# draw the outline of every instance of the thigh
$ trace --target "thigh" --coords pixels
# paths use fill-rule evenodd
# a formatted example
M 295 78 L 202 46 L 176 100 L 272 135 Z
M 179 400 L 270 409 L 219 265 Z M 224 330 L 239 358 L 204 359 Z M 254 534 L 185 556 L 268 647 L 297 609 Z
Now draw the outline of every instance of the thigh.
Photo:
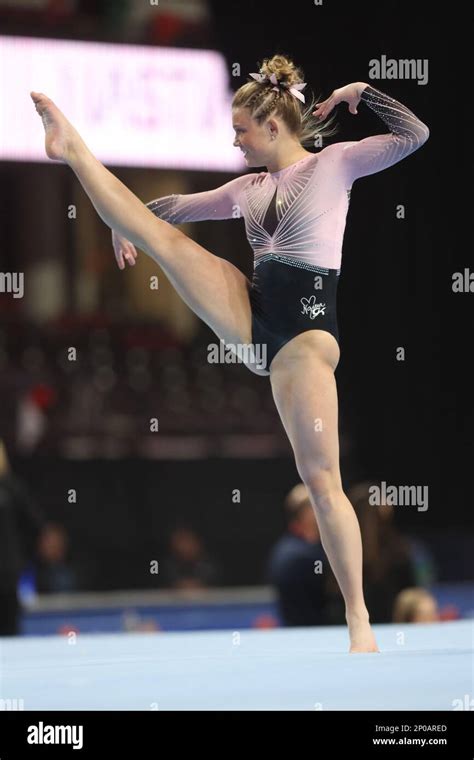
M 314 330 L 298 335 L 286 344 L 278 353 L 272 363 L 270 371 L 270 380 L 275 403 L 295 454 L 296 464 L 301 477 L 306 482 L 319 471 L 330 473 L 340 486 L 338 422 L 338 402 L 336 381 L 334 373 L 339 357 L 339 348 L 333 336 L 323 331 Z
M 157 235 L 157 245 L 153 247 L 153 239 L 148 246 L 149 252 L 161 267 L 176 290 L 190 308 L 213 330 L 217 337 L 225 343 L 236 347 L 235 353 L 243 358 L 243 363 L 257 374 L 268 374 L 257 369 L 258 362 L 253 362 L 248 358 L 253 354 L 249 349 L 252 342 L 252 317 L 249 293 L 251 286 L 250 282 L 240 270 L 231 263 L 212 253 L 178 230 L 169 236 L 167 245 L 163 246 L 161 239 Z

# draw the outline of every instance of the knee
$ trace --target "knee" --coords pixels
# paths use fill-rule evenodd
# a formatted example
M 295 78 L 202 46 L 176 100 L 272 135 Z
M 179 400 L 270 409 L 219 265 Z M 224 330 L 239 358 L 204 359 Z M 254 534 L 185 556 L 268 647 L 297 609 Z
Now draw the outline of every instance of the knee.
M 312 467 L 303 469 L 300 473 L 302 479 L 311 495 L 314 505 L 317 511 L 327 512 L 333 509 L 340 501 L 340 497 L 343 490 L 339 472 L 329 468 L 318 467 L 313 465 Z

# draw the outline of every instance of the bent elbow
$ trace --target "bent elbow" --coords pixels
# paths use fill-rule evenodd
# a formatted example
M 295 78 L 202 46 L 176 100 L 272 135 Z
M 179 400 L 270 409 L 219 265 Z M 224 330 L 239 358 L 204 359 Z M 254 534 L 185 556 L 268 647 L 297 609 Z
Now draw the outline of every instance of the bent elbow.
M 420 146 L 425 143 L 428 139 L 430 135 L 430 131 L 428 126 L 422 122 L 420 123 L 419 136 L 419 140 Z

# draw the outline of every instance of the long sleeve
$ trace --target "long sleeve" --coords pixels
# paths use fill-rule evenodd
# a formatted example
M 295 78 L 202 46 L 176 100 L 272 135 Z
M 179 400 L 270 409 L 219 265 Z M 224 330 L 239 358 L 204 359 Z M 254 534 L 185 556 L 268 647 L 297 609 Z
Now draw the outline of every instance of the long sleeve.
M 366 138 L 359 141 L 343 142 L 336 144 L 341 152 L 342 167 L 348 188 L 356 178 L 376 173 L 395 164 L 415 151 L 425 143 L 429 136 L 429 129 L 415 114 L 402 104 L 390 96 L 367 84 L 361 94 L 361 100 L 379 116 L 390 129 L 390 133 L 372 136 Z
M 184 195 L 172 194 L 150 201 L 146 205 L 155 215 L 163 220 L 175 225 L 187 222 L 240 218 L 241 215 L 239 201 L 240 194 L 245 187 L 258 174 L 247 174 L 232 180 L 213 190 Z

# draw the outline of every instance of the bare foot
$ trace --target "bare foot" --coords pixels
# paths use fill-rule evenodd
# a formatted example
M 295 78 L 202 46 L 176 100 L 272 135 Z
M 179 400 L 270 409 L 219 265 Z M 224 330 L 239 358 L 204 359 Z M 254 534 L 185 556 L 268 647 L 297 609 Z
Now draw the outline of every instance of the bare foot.
M 354 618 L 347 618 L 349 629 L 350 640 L 351 644 L 349 653 L 368 653 L 379 652 L 376 640 L 370 625 L 368 618 L 363 619 L 352 617 Z
M 31 92 L 30 95 L 35 104 L 36 109 L 42 119 L 45 131 L 45 150 L 49 158 L 66 162 L 67 163 L 71 156 L 74 144 L 81 139 L 78 133 L 54 103 L 48 97 L 41 93 Z

